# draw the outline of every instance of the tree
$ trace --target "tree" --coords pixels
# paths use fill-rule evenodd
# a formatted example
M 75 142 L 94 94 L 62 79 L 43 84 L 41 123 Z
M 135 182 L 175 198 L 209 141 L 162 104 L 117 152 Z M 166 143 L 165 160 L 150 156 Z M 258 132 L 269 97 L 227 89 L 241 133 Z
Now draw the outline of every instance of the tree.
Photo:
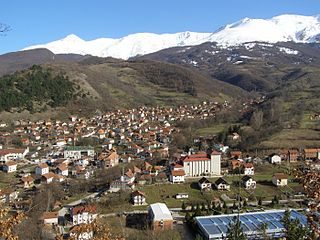
M 291 214 L 289 210 L 285 211 L 283 218 L 282 217 L 281 221 L 284 227 L 284 231 L 285 239 L 288 240 L 307 239 L 307 237 L 309 234 L 309 230 L 308 228 L 303 226 L 300 222 L 299 219 L 291 219 Z
M 239 216 L 233 218 L 233 221 L 231 221 L 228 227 L 228 229 L 226 239 L 231 240 L 245 240 L 247 239 L 243 232 L 243 229 L 241 227 Z
M 9 215 L 9 208 L 6 208 L 2 206 L 0 206 L 0 239 L 2 239 L 15 240 L 19 238 L 13 233 L 13 228 L 21 222 L 25 217 L 23 213 L 22 212 L 18 212 L 12 215 Z
M 186 210 L 186 206 L 185 202 L 183 202 L 181 207 L 184 212 Z
M 264 116 L 263 111 L 254 111 L 250 119 L 250 125 L 253 129 L 258 130 L 260 129 L 263 123 L 263 118 Z

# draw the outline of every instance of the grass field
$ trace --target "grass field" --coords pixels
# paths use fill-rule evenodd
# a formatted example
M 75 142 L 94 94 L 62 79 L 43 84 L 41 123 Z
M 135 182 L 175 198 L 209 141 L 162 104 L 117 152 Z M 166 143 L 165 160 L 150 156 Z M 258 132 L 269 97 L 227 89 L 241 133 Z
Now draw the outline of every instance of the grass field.
M 210 127 L 200 128 L 196 130 L 196 134 L 199 135 L 214 135 L 219 133 L 225 129 L 228 125 L 229 124 L 217 124 L 217 125 Z

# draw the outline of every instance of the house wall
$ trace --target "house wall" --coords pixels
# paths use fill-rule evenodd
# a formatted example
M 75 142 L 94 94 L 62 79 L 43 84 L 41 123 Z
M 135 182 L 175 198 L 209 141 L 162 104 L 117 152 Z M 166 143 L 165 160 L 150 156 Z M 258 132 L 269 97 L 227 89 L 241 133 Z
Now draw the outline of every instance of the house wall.
M 163 230 L 171 230 L 173 227 L 173 220 L 166 220 L 164 221 L 153 221 L 151 224 L 151 229 L 156 231 Z
M 220 175 L 221 173 L 221 155 L 211 155 L 211 158 L 207 160 L 193 161 L 184 162 L 183 165 L 186 176 L 191 176 L 193 177 L 205 175 Z

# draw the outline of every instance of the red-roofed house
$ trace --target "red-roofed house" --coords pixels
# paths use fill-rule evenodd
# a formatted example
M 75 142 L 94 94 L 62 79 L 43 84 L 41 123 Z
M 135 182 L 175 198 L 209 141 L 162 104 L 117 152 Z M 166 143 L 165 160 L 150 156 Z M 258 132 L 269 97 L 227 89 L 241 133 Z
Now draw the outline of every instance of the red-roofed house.
M 244 174 L 247 175 L 254 175 L 254 167 L 252 163 L 245 163 L 243 164 L 244 170 Z
M 85 224 L 93 222 L 93 221 L 97 216 L 97 211 L 95 206 L 93 205 L 79 205 L 81 206 L 76 206 L 71 209 L 71 216 L 73 224 L 74 225 L 85 223 Z
M 49 171 L 49 166 L 45 163 L 40 163 L 35 169 L 35 173 L 38 175 L 43 175 L 48 173 Z
M 13 162 L 15 161 L 10 161 L 10 160 L 8 161 L 4 164 L 2 169 L 3 169 L 4 172 L 9 173 L 16 172 L 17 168 L 17 163 Z
M 140 191 L 137 190 L 137 191 L 132 192 L 131 194 L 131 198 L 133 205 L 137 206 L 138 205 L 145 205 L 146 203 L 146 197 L 144 193 Z
M 173 170 L 172 172 L 171 170 L 170 177 L 170 182 L 175 183 L 184 183 L 185 181 L 185 171 L 183 170 Z
M 10 160 L 19 160 L 24 158 L 29 151 L 29 148 L 25 148 L 27 149 L 0 149 L 0 161 L 2 162 L 6 162 Z

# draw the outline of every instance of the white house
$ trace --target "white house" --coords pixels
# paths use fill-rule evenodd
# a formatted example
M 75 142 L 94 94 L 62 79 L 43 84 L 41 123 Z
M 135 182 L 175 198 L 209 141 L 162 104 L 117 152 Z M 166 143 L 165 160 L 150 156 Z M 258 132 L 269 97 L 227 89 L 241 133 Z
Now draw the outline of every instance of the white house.
M 255 189 L 256 187 L 256 181 L 253 180 L 251 176 L 246 175 L 246 177 L 245 175 L 242 179 L 242 182 L 243 186 L 247 189 Z
M 275 154 L 274 154 L 270 156 L 270 163 L 273 164 L 280 164 L 281 162 L 281 157 L 279 155 Z
M 146 197 L 144 193 L 140 191 L 137 190 L 137 191 L 132 192 L 131 195 L 131 200 L 134 206 L 141 205 L 145 205 L 146 203 Z
M 221 178 L 218 178 L 215 182 L 215 186 L 217 190 L 230 190 L 230 184 L 224 179 L 220 177 Z
M 188 199 L 189 198 L 189 194 L 187 193 L 179 193 L 175 195 L 175 198 L 178 199 Z
M 17 165 L 14 161 L 10 161 L 10 160 L 6 162 L 3 166 L 3 171 L 7 173 L 11 173 L 16 171 L 17 169 Z
M 81 158 L 86 156 L 90 157 L 94 157 L 94 148 L 90 146 L 69 146 L 65 148 L 64 153 L 64 158 L 80 159 Z
M 247 175 L 254 175 L 254 167 L 252 163 L 244 163 L 243 166 L 244 170 L 244 174 Z
M 275 173 L 272 178 L 272 183 L 276 186 L 287 186 L 288 184 L 288 176 L 286 174 L 280 173 Z
M 95 206 L 91 205 L 78 205 L 80 206 L 76 206 L 71 209 L 71 216 L 73 225 L 77 225 L 79 224 L 86 223 L 84 224 L 92 223 L 95 218 L 96 220 L 97 215 L 97 211 Z
M 184 183 L 185 181 L 185 171 L 183 170 L 173 170 L 172 172 L 171 170 L 170 176 L 169 178 L 170 182 L 175 183 Z
M 54 179 L 56 176 L 56 174 L 52 172 L 48 172 L 48 173 L 42 175 L 41 178 L 42 181 L 48 184 L 54 181 Z
M 63 176 L 68 176 L 68 165 L 63 163 L 61 164 L 59 164 L 56 169 L 56 173 Z
M 59 216 L 58 212 L 44 212 L 42 215 L 41 219 L 42 219 L 44 224 L 53 225 L 57 225 L 58 223 L 58 214 Z
M 203 177 L 198 181 L 198 184 L 201 190 L 211 190 L 212 188 L 212 184 L 207 178 Z
M 24 159 L 26 155 L 29 151 L 29 148 L 25 148 L 27 149 L 0 149 L 0 162 L 6 162 L 10 160 L 19 160 Z
M 182 160 L 183 162 L 183 167 L 186 174 L 186 177 L 192 177 L 203 176 L 218 175 L 218 177 L 221 173 L 221 153 L 220 153 L 216 151 L 212 151 L 210 154 L 204 153 L 192 154 L 187 156 Z
M 35 169 L 36 176 L 37 175 L 43 175 L 48 173 L 49 171 L 49 166 L 45 163 L 40 163 Z

